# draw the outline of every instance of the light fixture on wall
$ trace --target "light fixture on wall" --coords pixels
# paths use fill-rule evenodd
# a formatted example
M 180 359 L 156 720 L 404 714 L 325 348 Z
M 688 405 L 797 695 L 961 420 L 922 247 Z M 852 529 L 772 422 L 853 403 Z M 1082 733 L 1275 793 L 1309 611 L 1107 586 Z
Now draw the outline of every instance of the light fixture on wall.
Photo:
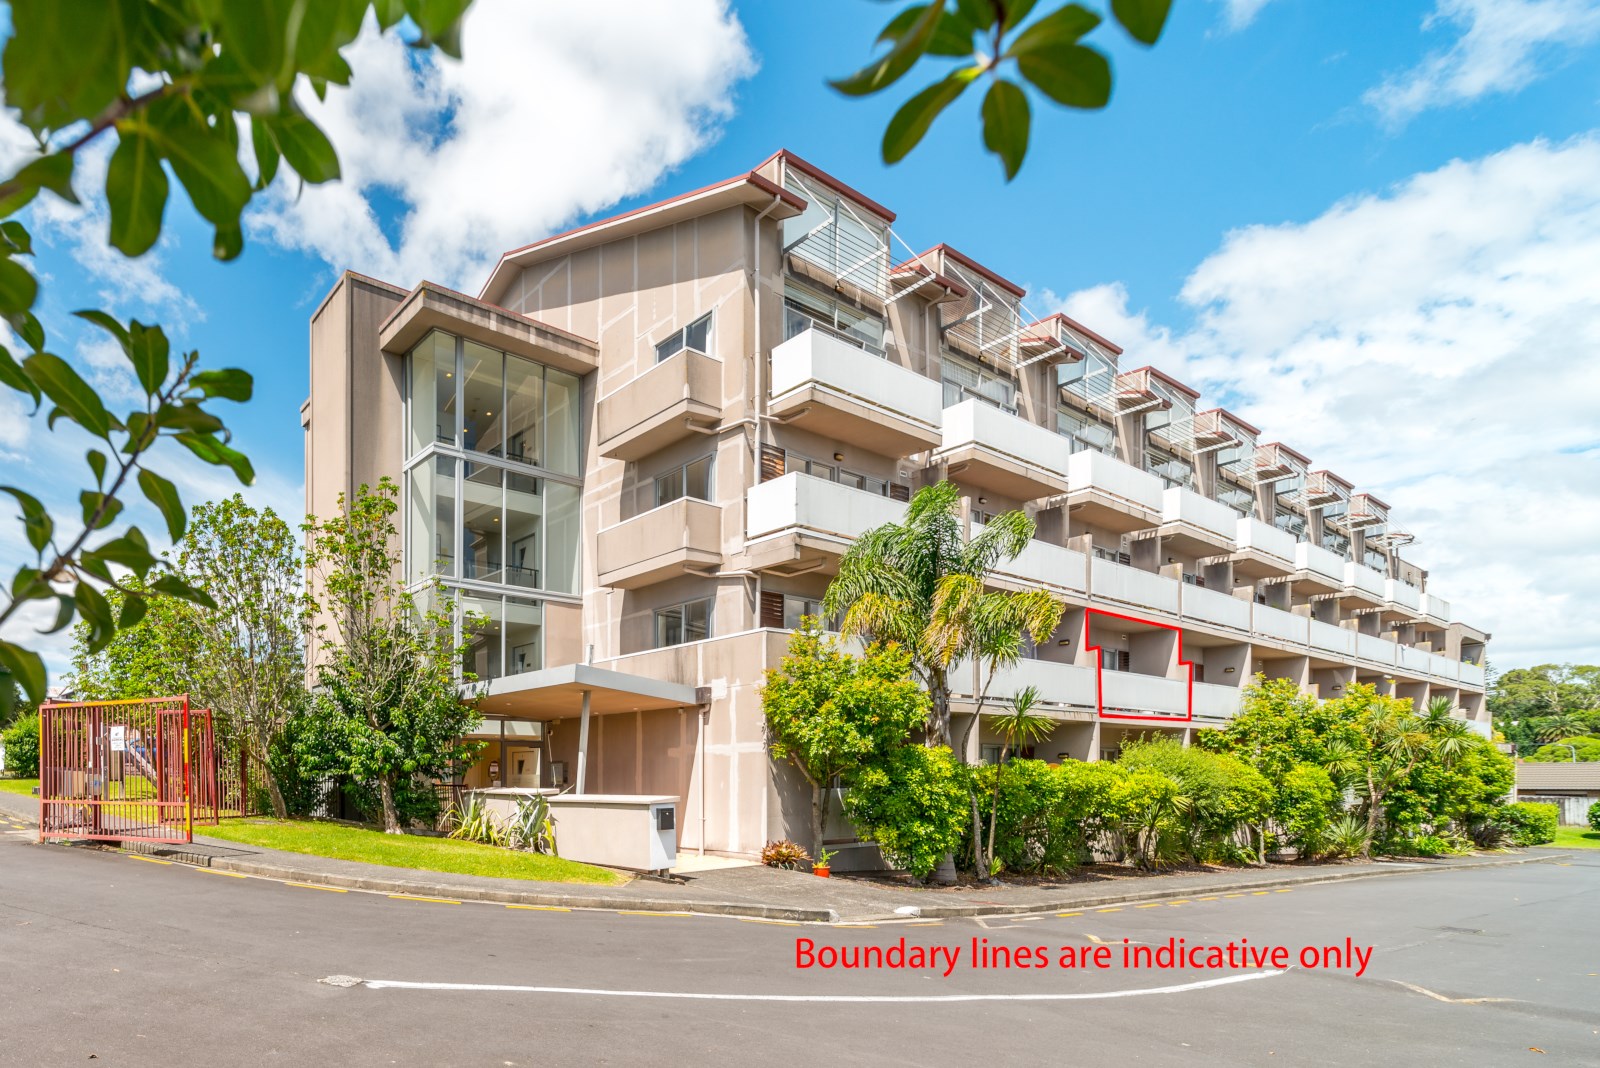
M 1070 645 L 1071 640 L 1066 638 L 1058 640 L 1058 646 L 1066 647 Z
M 843 452 L 834 452 L 833 455 L 833 459 L 837 462 L 842 462 L 845 458 Z
M 1230 666 L 1225 668 L 1224 669 L 1224 673 L 1235 673 L 1237 668 Z
M 977 503 L 981 505 L 987 503 L 987 498 L 982 496 L 977 498 Z

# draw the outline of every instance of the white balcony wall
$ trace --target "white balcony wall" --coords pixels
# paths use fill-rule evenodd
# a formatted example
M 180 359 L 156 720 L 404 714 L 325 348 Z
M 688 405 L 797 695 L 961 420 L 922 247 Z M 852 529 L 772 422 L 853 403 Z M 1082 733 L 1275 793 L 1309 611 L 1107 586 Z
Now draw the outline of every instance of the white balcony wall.
M 1237 547 L 1241 550 L 1253 550 L 1291 564 L 1295 562 L 1297 544 L 1293 535 L 1250 517 L 1238 518 L 1235 534 Z
M 1110 561 L 1096 558 L 1090 561 L 1090 592 L 1095 599 L 1116 601 L 1128 606 L 1153 610 L 1171 615 L 1178 615 L 1181 582 Z
M 1423 614 L 1431 618 L 1446 622 L 1451 621 L 1451 603 L 1432 594 L 1424 593 L 1420 597 L 1420 609 Z
M 1394 604 L 1414 612 L 1419 611 L 1421 595 L 1418 589 L 1397 579 L 1390 578 L 1384 580 L 1384 598 L 1386 602 Z
M 1349 560 L 1344 566 L 1343 581 L 1346 588 L 1360 590 L 1381 599 L 1385 593 L 1385 577 L 1378 572 L 1364 565 Z
M 1305 617 L 1263 605 L 1252 604 L 1252 630 L 1262 635 L 1295 645 L 1306 645 L 1309 640 L 1309 620 Z
M 1072 705 L 1084 708 L 1093 708 L 1095 704 L 1094 669 L 1039 659 L 1025 659 L 997 671 L 988 691 L 989 702 L 1009 702 L 1016 694 L 1030 685 L 1036 687 L 1041 701 L 1054 705 Z M 952 678 L 952 690 L 969 697 L 974 686 L 974 676 L 969 662 L 963 662 Z M 983 678 L 977 678 L 977 685 L 981 687 Z
M 1185 715 L 1188 708 L 1188 681 L 1116 671 L 1101 671 L 1102 708 L 1118 712 Z
M 1432 669 L 1431 654 L 1426 651 L 1402 645 L 1398 649 L 1398 666 L 1403 670 L 1419 674 L 1430 674 Z
M 1072 454 L 1067 469 L 1069 493 L 1078 493 L 1092 490 L 1129 503 L 1154 513 L 1163 512 L 1163 483 L 1159 478 L 1099 452 L 1089 450 Z
M 1034 538 L 1014 559 L 997 563 L 994 570 L 1002 575 L 1083 595 L 1087 592 L 1087 559 L 1084 554 L 1039 540 Z M 985 529 L 983 524 L 973 523 L 971 534 L 975 537 Z
M 1242 691 L 1238 687 L 1204 683 L 1195 683 L 1193 687 L 1193 712 L 1196 717 L 1213 718 L 1230 718 L 1237 714 L 1240 708 Z
M 800 473 L 790 473 L 776 479 L 756 484 L 747 491 L 747 536 L 752 538 L 796 527 L 853 540 L 870 528 L 904 519 L 907 505 L 885 497 Z
M 940 383 L 851 345 L 820 330 L 809 329 L 772 349 L 770 393 L 774 398 L 806 385 L 817 385 L 934 428 L 941 424 L 942 390 Z
M 1486 682 L 1486 674 L 1483 666 L 1462 662 L 1459 666 L 1459 680 L 1462 686 L 1480 690 L 1485 688 Z
M 968 445 L 976 445 L 1062 477 L 1066 476 L 1072 449 L 1069 439 L 979 400 L 969 399 L 943 410 L 943 432 L 942 447 L 947 450 Z
M 1347 657 L 1355 655 L 1355 632 L 1330 624 L 1315 620 L 1308 620 L 1309 644 L 1315 648 Z
M 1336 584 L 1344 582 L 1346 560 L 1341 557 L 1320 547 L 1307 542 L 1297 542 L 1295 548 L 1295 563 L 1297 569 L 1311 572 L 1331 580 Z
M 1371 635 L 1355 633 L 1356 643 L 1356 655 L 1362 659 L 1389 666 L 1395 665 L 1397 645 L 1389 640 Z
M 1239 519 L 1238 513 L 1231 508 L 1218 502 L 1210 500 L 1182 487 L 1171 487 L 1164 490 L 1162 514 L 1164 524 L 1180 522 L 1213 534 L 1220 538 L 1232 541 L 1236 538 Z
M 1181 613 L 1184 618 L 1245 631 L 1250 630 L 1251 616 L 1251 603 L 1216 591 L 1182 583 L 1181 594 Z

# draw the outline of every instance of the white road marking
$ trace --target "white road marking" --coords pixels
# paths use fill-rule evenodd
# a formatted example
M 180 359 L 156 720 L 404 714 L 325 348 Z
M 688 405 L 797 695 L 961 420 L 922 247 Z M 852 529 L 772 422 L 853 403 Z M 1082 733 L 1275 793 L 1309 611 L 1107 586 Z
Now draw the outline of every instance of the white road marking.
M 318 981 L 327 985 L 346 987 L 359 985 L 374 989 L 419 990 L 466 992 L 506 992 L 637 998 L 721 1001 L 879 1004 L 1014 1001 L 1064 1001 L 1097 1000 L 1180 993 L 1263 979 L 1285 974 L 1279 970 L 1266 970 L 1162 987 L 1082 993 L 954 994 L 950 995 L 825 995 L 709 993 L 553 987 L 495 984 L 441 983 L 353 978 L 348 976 L 330 976 Z
M 1512 1002 L 1518 999 L 1492 997 L 1452 998 L 1430 990 L 1421 986 L 1397 980 L 1390 981 L 1416 993 L 1422 994 L 1438 1001 L 1453 1004 L 1479 1004 Z

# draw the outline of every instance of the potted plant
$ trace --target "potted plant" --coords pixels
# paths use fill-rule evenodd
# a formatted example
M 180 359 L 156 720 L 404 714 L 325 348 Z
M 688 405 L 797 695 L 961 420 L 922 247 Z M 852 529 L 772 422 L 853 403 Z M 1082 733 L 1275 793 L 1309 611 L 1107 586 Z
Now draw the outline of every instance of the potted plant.
M 832 856 L 836 855 L 836 851 L 832 851 L 822 848 L 813 864 L 813 875 L 824 878 L 830 877 L 830 861 Z

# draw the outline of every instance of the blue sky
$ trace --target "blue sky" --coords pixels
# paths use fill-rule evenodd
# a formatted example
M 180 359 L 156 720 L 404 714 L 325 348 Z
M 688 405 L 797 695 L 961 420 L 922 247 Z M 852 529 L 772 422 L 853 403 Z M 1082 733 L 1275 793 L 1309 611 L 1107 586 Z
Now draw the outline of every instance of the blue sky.
M 1179 0 L 1163 41 L 1143 50 L 1107 26 L 1092 38 L 1113 53 L 1117 89 L 1105 112 L 1080 114 L 1035 101 L 1033 149 L 1014 183 L 980 147 L 976 93 L 950 110 L 904 164 L 885 168 L 876 147 L 887 116 L 932 70 L 866 102 L 843 99 L 822 83 L 863 63 L 878 28 L 900 4 L 831 0 L 801 4 L 612 0 L 577 6 L 484 0 L 468 29 L 466 66 L 407 62 L 396 42 L 367 39 L 352 58 L 358 85 L 322 112 L 351 178 L 338 190 L 275 190 L 253 217 L 246 254 L 229 265 L 209 260 L 209 236 L 182 202 L 158 251 L 134 263 L 95 253 L 104 218 L 56 209 L 34 220 L 50 285 L 45 317 L 59 346 L 114 389 L 116 362 L 64 313 L 91 304 L 161 321 L 210 365 L 241 365 L 256 374 L 257 399 L 231 420 L 263 476 L 254 496 L 289 511 L 301 500 L 300 404 L 307 392 L 307 317 L 342 266 L 410 285 L 425 276 L 474 291 L 497 252 L 578 223 L 747 171 L 779 146 L 794 150 L 897 211 L 897 232 L 916 249 L 945 240 L 1032 290 L 1032 311 L 1067 308 L 1129 349 L 1131 359 L 1164 367 L 1391 503 L 1398 521 L 1420 535 L 1413 551 L 1463 618 L 1496 632 L 1497 664 L 1600 658 L 1600 624 L 1586 607 L 1600 591 L 1587 543 L 1600 518 L 1591 343 L 1600 337 L 1600 151 L 1592 133 L 1600 122 L 1600 0 Z M 77 486 L 79 450 L 0 408 L 0 456 L 33 485 Z M 226 481 L 187 471 L 194 494 L 222 492 Z M 20 543 L 7 531 L 0 552 L 10 562 Z

